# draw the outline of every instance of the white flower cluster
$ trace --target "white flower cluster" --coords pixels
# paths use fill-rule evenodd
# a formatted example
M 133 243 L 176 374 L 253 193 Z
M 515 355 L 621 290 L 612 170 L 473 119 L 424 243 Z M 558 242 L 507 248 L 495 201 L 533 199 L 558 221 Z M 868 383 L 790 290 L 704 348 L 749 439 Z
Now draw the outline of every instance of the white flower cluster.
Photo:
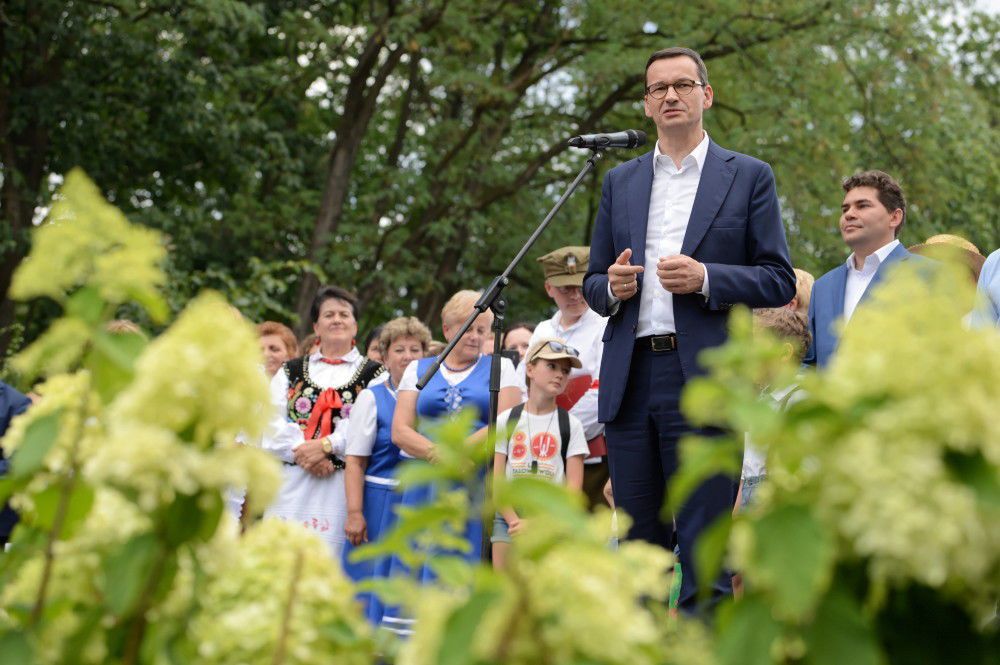
M 825 531 L 835 535 L 840 559 L 866 561 L 874 589 L 916 582 L 939 590 L 977 614 L 987 610 L 1000 594 L 1000 509 L 991 495 L 1000 484 L 1000 380 L 1000 336 L 993 330 L 966 330 L 962 321 L 973 300 L 965 276 L 944 270 L 919 278 L 911 271 L 902 270 L 855 313 L 830 368 L 803 383 L 808 399 L 793 407 L 778 429 L 770 432 L 769 483 L 760 491 L 762 513 L 789 501 L 809 504 Z M 740 525 L 736 540 L 742 564 L 753 575 L 751 530 Z
M 296 525 L 277 520 L 265 520 L 251 528 L 220 562 L 219 570 L 198 593 L 198 600 L 203 609 L 189 627 L 189 638 L 196 651 L 194 661 L 205 665 L 238 663 L 268 665 L 277 661 L 289 665 L 328 662 L 349 665 L 367 665 L 374 661 L 371 631 L 354 599 L 352 588 L 322 542 Z M 284 654 L 283 660 L 275 658 L 277 652 Z
M 206 293 L 193 300 L 166 332 L 149 344 L 135 364 L 136 379 L 129 389 L 121 393 L 110 408 L 110 419 L 144 423 L 180 434 L 184 440 L 203 446 L 233 441 L 241 434 L 252 440 L 259 435 L 267 416 L 268 393 L 265 376 L 260 370 L 260 354 L 255 332 L 217 293 Z
M 119 209 L 106 202 L 94 183 L 80 170 L 76 169 L 68 173 L 46 220 L 34 233 L 32 252 L 19 267 L 11 286 L 11 296 L 23 300 L 45 295 L 61 302 L 72 292 L 85 283 L 95 288 L 103 300 L 117 304 L 133 299 L 147 306 L 160 303 L 156 288 L 165 282 L 165 275 L 160 266 L 166 255 L 159 233 L 139 225 L 131 225 Z M 154 314 L 160 313 L 161 306 L 154 306 Z
M 532 664 L 537 662 L 654 665 L 674 662 L 669 656 L 667 616 L 656 616 L 646 601 L 663 601 L 669 586 L 667 574 L 673 558 L 661 548 L 639 542 L 624 543 L 617 553 L 607 547 L 610 518 L 606 512 L 591 518 L 583 529 L 567 528 L 567 523 L 542 515 L 534 516 L 512 550 L 508 570 L 501 574 L 479 569 L 471 590 L 426 589 L 421 596 L 416 616 L 416 632 L 400 651 L 400 665 L 423 665 L 438 662 L 442 654 L 454 647 L 453 616 L 483 612 L 469 649 L 469 661 L 486 663 Z M 686 663 L 711 663 L 710 648 L 697 655 L 688 652 Z

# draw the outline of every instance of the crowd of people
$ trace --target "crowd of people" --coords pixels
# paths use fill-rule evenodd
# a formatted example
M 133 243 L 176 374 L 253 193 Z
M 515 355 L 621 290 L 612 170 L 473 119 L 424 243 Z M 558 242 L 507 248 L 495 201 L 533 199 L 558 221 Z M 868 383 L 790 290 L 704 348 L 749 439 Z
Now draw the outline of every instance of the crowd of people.
M 936 236 L 907 249 L 899 239 L 908 208 L 900 185 L 886 173 L 868 170 L 845 179 L 839 230 L 850 254 L 844 263 L 818 278 L 791 265 L 771 168 L 760 160 L 720 148 L 704 131 L 701 118 L 714 96 L 702 58 L 687 48 L 672 48 L 652 53 L 646 67 L 645 113 L 658 129 L 654 149 L 611 170 L 606 176 L 591 247 L 563 246 L 541 256 L 539 286 L 553 302 L 554 315 L 537 323 L 510 324 L 501 341 L 499 412 L 493 469 L 496 478 L 541 477 L 585 493 L 589 507 L 616 505 L 630 514 L 632 526 L 623 537 L 643 539 L 678 552 L 682 573 L 680 609 L 696 611 L 697 568 L 692 554 L 694 540 L 720 513 L 745 507 L 766 475 L 765 456 L 748 439 L 741 478 L 714 477 L 696 490 L 678 513 L 666 519 L 661 512 L 668 483 L 678 466 L 678 439 L 694 430 L 680 410 L 680 395 L 688 381 L 703 372 L 697 354 L 725 342 L 728 311 L 738 303 L 754 308 L 756 324 L 786 341 L 788 357 L 822 368 L 835 356 L 840 328 L 895 262 L 958 257 L 982 293 L 969 325 L 996 325 L 1000 317 L 1000 250 L 985 258 L 973 244 L 956 236 Z M 400 464 L 434 464 L 439 456 L 431 424 L 471 409 L 469 445 L 485 445 L 489 415 L 492 313 L 481 313 L 422 390 L 416 384 L 473 310 L 480 293 L 466 289 L 453 294 L 440 311 L 441 341 L 415 317 L 399 317 L 374 327 L 360 339 L 358 301 L 349 289 L 330 285 L 318 289 L 310 311 L 312 334 L 300 341 L 286 325 L 268 320 L 257 327 L 271 398 L 270 422 L 260 444 L 282 464 L 283 486 L 264 517 L 294 521 L 321 537 L 349 575 L 358 580 L 403 574 L 430 582 L 432 569 L 414 571 L 393 557 L 355 562 L 352 550 L 380 538 L 394 525 L 398 507 L 427 505 L 439 487 L 396 487 Z M 468 544 L 461 553 L 473 562 L 488 557 L 501 569 L 525 524 L 513 506 L 499 505 L 492 524 L 471 518 L 457 534 Z M 366 594 L 361 597 L 369 621 L 403 635 L 413 628 L 405 613 Z M 0 400 L 0 426 L 29 403 L 5 385 Z M 801 397 L 796 386 L 771 386 L 765 395 L 778 409 Z M 717 598 L 732 592 L 732 576 L 725 571 L 715 583 Z M 472 499 L 481 505 L 487 485 L 486 469 L 479 472 Z

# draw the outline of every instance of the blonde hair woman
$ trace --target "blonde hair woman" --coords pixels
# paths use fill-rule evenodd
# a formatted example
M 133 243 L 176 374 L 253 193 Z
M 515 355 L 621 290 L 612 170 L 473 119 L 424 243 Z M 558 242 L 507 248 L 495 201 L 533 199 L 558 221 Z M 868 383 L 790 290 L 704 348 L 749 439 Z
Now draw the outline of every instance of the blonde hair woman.
M 416 385 L 423 372 L 435 361 L 431 357 L 412 362 L 406 369 L 400 382 L 392 428 L 392 440 L 401 450 L 401 456 L 432 463 L 436 458 L 436 444 L 425 434 L 427 422 L 453 416 L 462 410 L 471 409 L 474 415 L 475 430 L 469 440 L 485 445 L 489 406 L 490 356 L 481 354 L 483 340 L 489 333 L 493 317 L 491 312 L 480 315 L 445 360 L 440 369 L 422 390 L 418 391 Z M 480 296 L 478 292 L 465 290 L 454 294 L 442 308 L 441 319 L 444 338 L 449 341 L 456 335 Z M 501 358 L 501 379 L 498 413 L 511 408 L 521 401 L 521 392 L 513 364 L 508 358 Z M 470 545 L 469 550 L 461 555 L 475 562 L 481 558 L 483 538 L 482 524 L 478 511 L 472 510 L 473 518 L 467 523 L 462 535 Z M 435 488 L 426 486 L 409 488 L 403 494 L 400 505 L 409 506 L 423 505 L 433 500 Z M 404 634 L 409 632 L 411 620 L 388 610 L 382 624 L 388 629 Z M 393 574 L 410 574 L 406 567 L 395 558 L 392 563 Z M 418 579 L 425 581 L 433 580 L 433 572 L 426 568 L 417 572 Z M 479 490 L 484 493 L 485 473 L 481 473 Z

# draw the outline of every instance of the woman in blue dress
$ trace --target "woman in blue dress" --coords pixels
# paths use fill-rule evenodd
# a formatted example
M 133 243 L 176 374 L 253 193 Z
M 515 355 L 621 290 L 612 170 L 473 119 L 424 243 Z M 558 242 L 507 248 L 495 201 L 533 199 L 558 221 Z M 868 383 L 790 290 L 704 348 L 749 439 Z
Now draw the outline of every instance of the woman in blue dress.
M 413 362 L 404 371 L 399 385 L 396 410 L 392 428 L 392 440 L 401 450 L 401 456 L 433 463 L 436 458 L 434 442 L 423 433 L 427 422 L 450 417 L 465 409 L 473 409 L 476 432 L 470 432 L 470 438 L 481 441 L 485 447 L 489 405 L 490 356 L 480 354 L 483 341 L 489 335 L 493 317 L 490 311 L 478 317 L 423 390 L 417 391 L 416 383 L 433 361 L 431 357 Z M 448 342 L 456 335 L 480 296 L 479 292 L 464 290 L 453 295 L 441 310 L 442 334 Z M 512 362 L 504 357 L 501 364 L 501 380 L 498 413 L 510 408 L 521 402 L 521 388 Z M 470 547 L 462 555 L 472 562 L 481 560 L 483 538 L 481 517 L 477 513 L 470 518 L 463 535 Z M 401 499 L 401 505 L 416 506 L 426 504 L 434 498 L 434 488 L 430 486 L 406 488 Z M 397 559 L 393 559 L 391 574 L 414 575 L 421 583 L 433 580 L 433 574 L 427 567 L 418 571 L 408 571 Z M 387 610 L 383 623 L 389 629 L 404 634 L 408 633 L 411 621 Z M 480 482 L 485 482 L 485 474 L 479 474 Z
M 388 576 L 390 557 L 352 562 L 349 555 L 361 544 L 376 541 L 391 529 L 395 521 L 395 508 L 401 496 L 396 490 L 395 469 L 400 459 L 400 449 L 391 441 L 391 429 L 398 387 L 404 371 L 411 362 L 424 356 L 431 338 L 429 329 L 415 317 L 401 317 L 388 322 L 381 330 L 378 341 L 383 364 L 388 371 L 388 378 L 385 382 L 370 386 L 359 394 L 352 408 L 346 434 L 346 463 L 345 476 L 347 515 L 344 529 L 347 540 L 344 550 L 343 569 L 355 581 Z M 383 605 L 373 594 L 366 592 L 359 594 L 367 617 L 376 626 L 382 621 Z

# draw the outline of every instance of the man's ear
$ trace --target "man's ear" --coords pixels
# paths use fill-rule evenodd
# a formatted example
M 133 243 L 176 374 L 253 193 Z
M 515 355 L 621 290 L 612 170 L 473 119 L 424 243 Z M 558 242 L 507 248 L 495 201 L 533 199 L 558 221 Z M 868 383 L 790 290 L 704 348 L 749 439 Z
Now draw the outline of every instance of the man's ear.
M 796 345 L 789 341 L 784 341 L 783 346 L 784 351 L 783 358 L 785 360 L 790 360 L 795 358 L 796 354 Z
M 902 210 L 898 208 L 891 213 L 890 226 L 894 231 L 895 235 L 898 235 L 898 231 L 899 227 L 902 223 L 904 218 L 904 214 Z
M 546 280 L 544 284 L 545 290 L 549 298 L 554 298 L 554 287 Z

